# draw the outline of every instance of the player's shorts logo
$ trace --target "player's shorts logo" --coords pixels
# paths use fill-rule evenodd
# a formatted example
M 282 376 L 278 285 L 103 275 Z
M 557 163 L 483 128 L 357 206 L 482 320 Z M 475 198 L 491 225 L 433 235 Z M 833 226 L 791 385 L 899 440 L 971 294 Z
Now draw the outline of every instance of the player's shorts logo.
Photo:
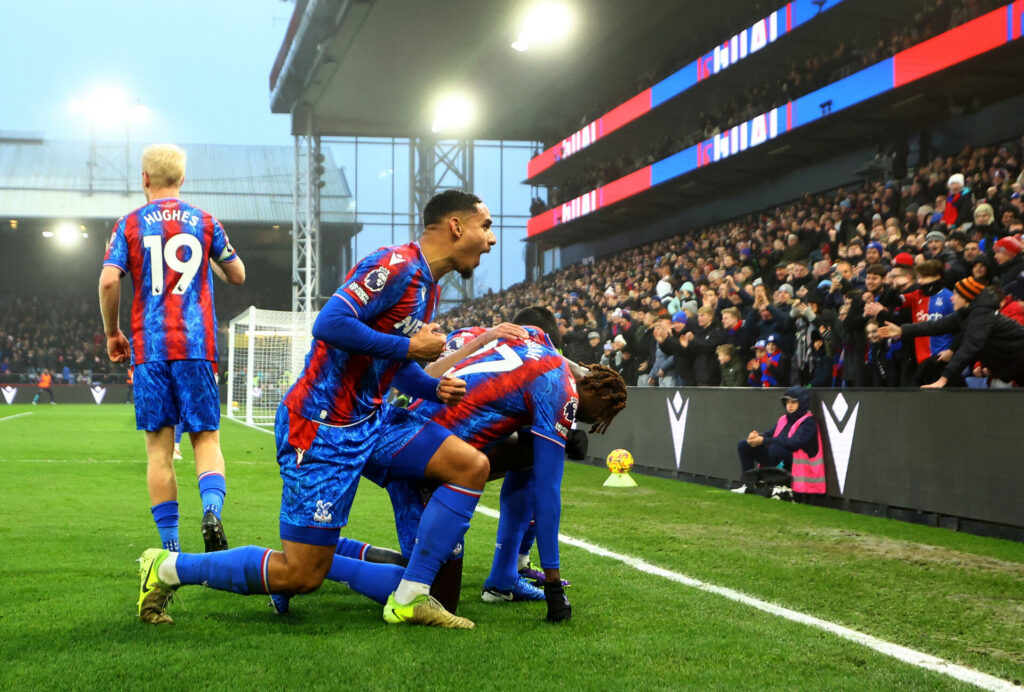
M 571 422 L 575 421 L 578 407 L 578 399 L 573 398 L 566 402 L 562 413 L 564 418 L 571 423 Z
M 313 517 L 314 522 L 326 523 L 331 521 L 332 517 L 330 510 L 332 506 L 332 502 L 325 502 L 321 500 L 317 500 L 317 507 Z
M 363 282 L 364 286 L 369 290 L 373 292 L 380 292 L 385 286 L 390 274 L 389 270 L 384 267 L 378 267 L 366 275 Z

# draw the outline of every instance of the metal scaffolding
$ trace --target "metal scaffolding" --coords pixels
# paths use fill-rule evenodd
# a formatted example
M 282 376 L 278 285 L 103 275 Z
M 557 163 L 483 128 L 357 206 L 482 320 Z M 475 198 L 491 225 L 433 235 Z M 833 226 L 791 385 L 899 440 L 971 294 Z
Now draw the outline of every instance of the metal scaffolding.
M 322 176 L 325 171 L 320 136 L 312 134 L 311 114 L 307 118 L 306 132 L 295 136 L 295 174 L 293 227 L 292 231 L 293 291 L 292 311 L 312 313 L 319 309 L 320 223 L 320 193 L 324 183 Z
M 452 140 L 440 141 L 424 138 L 412 138 L 410 142 L 409 152 L 410 160 L 410 209 L 419 212 L 436 193 L 457 188 L 471 193 L 474 177 L 474 140 Z M 450 272 L 441 280 L 441 309 L 453 307 L 474 296 L 474 279 L 463 279 L 456 273 Z M 409 229 L 410 240 L 416 239 L 421 231 L 415 215 Z

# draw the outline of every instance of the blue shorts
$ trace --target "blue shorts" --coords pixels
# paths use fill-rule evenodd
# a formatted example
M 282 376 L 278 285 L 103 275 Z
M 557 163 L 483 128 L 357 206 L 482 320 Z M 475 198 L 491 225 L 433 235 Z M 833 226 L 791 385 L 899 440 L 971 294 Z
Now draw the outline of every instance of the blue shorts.
M 384 423 L 371 455 L 362 471 L 364 477 L 383 487 L 394 481 L 421 481 L 425 476 L 425 470 L 431 458 L 441 445 L 452 433 L 440 425 L 411 410 L 388 406 L 386 414 L 383 408 L 377 415 L 384 414 Z
M 423 478 L 426 465 L 438 447 L 451 433 L 417 414 L 385 404 L 370 418 L 352 426 L 338 427 L 311 421 L 291 412 L 282 404 L 278 409 L 275 422 L 278 461 L 283 483 L 280 522 L 281 539 L 312 545 L 332 546 L 336 544 L 341 527 L 345 526 L 361 473 L 368 468 L 367 477 L 382 485 L 393 478 Z
M 381 425 L 381 410 L 363 422 L 347 427 L 334 426 L 311 421 L 292 412 L 282 403 L 278 408 L 275 421 L 275 433 L 279 468 L 283 483 L 280 516 L 280 539 L 313 545 L 329 546 L 336 545 L 341 527 L 345 526 L 358 485 L 360 472 L 371 451 Z
M 134 391 L 137 426 L 139 430 L 156 431 L 165 427 L 173 427 L 181 421 L 184 432 L 214 431 L 219 429 L 220 415 L 220 399 L 213 362 L 204 360 L 177 360 L 173 361 L 155 361 L 137 364 L 134 371 Z

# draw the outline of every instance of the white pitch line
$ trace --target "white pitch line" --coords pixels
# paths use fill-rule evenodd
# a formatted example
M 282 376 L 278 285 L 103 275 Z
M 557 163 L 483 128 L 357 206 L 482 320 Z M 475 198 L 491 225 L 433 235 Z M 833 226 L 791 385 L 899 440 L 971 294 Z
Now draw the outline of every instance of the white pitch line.
M 249 428 L 272 435 L 275 434 L 273 429 L 269 430 L 263 427 L 252 424 L 233 418 L 225 416 L 223 418 L 234 422 L 245 427 Z
M 665 578 L 700 590 L 710 592 L 795 622 L 818 628 L 867 647 L 906 663 L 940 673 L 987 690 L 999 692 L 1021 692 L 1021 687 L 1010 682 L 912 649 L 888 642 L 843 626 L 761 600 L 732 589 L 718 586 L 653 565 L 641 559 L 617 553 L 587 542 L 559 533 L 560 542 L 594 554 L 621 562 L 640 571 Z M 476 511 L 490 517 L 499 518 L 499 511 L 478 504 Z
M 11 415 L 0 418 L 0 422 L 1 422 L 18 418 L 25 416 L 32 415 L 34 411 L 24 412 L 25 413 L 15 414 Z

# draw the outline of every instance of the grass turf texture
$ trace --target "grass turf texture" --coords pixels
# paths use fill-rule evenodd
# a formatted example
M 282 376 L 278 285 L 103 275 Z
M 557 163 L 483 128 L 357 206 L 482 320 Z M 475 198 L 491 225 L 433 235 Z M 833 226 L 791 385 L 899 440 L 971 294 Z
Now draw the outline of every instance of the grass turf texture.
M 572 580 L 573 622 L 556 626 L 543 621 L 544 603 L 486 605 L 478 599 L 489 565 L 497 520 L 478 514 L 468 535 L 461 614 L 478 622 L 473 633 L 387 626 L 381 619 L 381 607 L 333 583 L 293 601 L 289 617 L 275 617 L 263 595 L 246 597 L 195 587 L 183 589 L 171 610 L 175 626 L 147 627 L 136 618 L 138 583 L 135 559 L 159 540 L 148 510 L 142 434 L 135 431 L 131 406 L 7 406 L 0 416 L 33 413 L 0 424 L 0 689 L 71 688 L 393 688 L 413 682 L 417 688 L 516 689 L 527 687 L 582 689 L 974 689 L 964 683 L 898 661 L 857 644 L 563 545 L 563 574 Z M 638 489 L 602 489 L 606 471 L 568 463 L 564 483 L 563 533 L 624 553 L 1009 680 L 1024 679 L 1024 545 L 732 493 L 674 481 L 641 477 Z M 225 527 L 230 544 L 277 547 L 279 483 L 271 436 L 225 420 L 221 441 L 228 464 Z M 394 547 L 393 518 L 385 492 L 365 482 L 358 492 L 347 535 Z M 200 506 L 189 444 L 177 465 L 184 550 L 201 550 Z M 481 504 L 497 508 L 497 484 L 490 485 Z

